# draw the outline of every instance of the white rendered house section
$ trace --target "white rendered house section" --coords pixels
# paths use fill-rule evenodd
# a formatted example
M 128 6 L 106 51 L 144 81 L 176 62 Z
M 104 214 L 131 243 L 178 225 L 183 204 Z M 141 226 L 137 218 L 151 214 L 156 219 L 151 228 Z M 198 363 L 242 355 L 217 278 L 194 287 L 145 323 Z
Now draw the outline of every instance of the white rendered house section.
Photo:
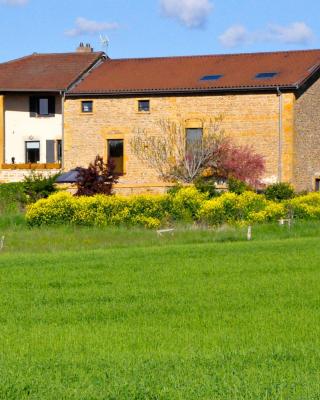
M 11 164 L 13 156 L 16 163 L 26 163 L 26 142 L 40 142 L 40 163 L 46 163 L 46 140 L 62 140 L 62 126 L 61 97 L 56 95 L 55 110 L 55 116 L 33 117 L 30 116 L 30 95 L 23 95 L 15 94 L 13 95 L 6 95 L 5 100 L 5 163 Z M 41 107 L 45 107 L 44 103 Z

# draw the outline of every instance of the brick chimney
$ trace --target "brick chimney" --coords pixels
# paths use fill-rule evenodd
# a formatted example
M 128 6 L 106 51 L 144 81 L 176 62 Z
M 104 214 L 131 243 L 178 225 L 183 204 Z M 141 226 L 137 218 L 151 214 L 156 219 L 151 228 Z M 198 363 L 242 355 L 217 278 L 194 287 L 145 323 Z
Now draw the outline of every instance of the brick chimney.
M 85 44 L 82 42 L 81 42 L 76 50 L 76 52 L 84 53 L 88 53 L 93 52 L 93 49 L 89 43 Z

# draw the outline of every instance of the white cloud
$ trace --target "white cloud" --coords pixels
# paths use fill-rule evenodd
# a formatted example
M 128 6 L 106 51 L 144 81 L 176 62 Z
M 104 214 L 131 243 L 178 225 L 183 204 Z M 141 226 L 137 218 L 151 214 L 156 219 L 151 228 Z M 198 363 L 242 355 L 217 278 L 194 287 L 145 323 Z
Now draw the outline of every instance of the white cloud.
M 301 45 L 309 43 L 314 38 L 314 34 L 311 28 L 304 22 L 295 22 L 287 26 L 271 24 L 261 31 L 257 31 L 249 32 L 243 25 L 234 25 L 227 29 L 223 34 L 219 36 L 219 40 L 222 46 L 230 48 L 252 43 L 267 42 L 277 42 L 286 44 Z
M 181 23 L 189 28 L 202 28 L 205 24 L 209 15 L 213 9 L 213 5 L 211 0 L 160 0 L 160 4 L 163 12 L 166 17 L 177 19 Z
M 27 4 L 29 0 L 0 0 L 0 4 L 2 4 L 12 6 L 21 6 Z
M 240 25 L 234 25 L 228 29 L 221 35 L 219 36 L 219 40 L 221 44 L 225 47 L 230 47 L 228 48 L 236 47 L 248 41 L 248 34 L 247 30 L 244 26 Z
M 302 22 L 296 22 L 287 26 L 275 25 L 269 25 L 268 32 L 267 36 L 269 36 L 271 40 L 275 40 L 279 41 L 283 43 L 294 44 L 305 44 L 313 39 L 314 35 L 310 27 L 306 23 Z
M 81 17 L 80 17 L 76 19 L 75 24 L 75 28 L 65 31 L 65 34 L 72 37 L 84 35 L 92 35 L 101 32 L 110 30 L 114 30 L 119 28 L 119 24 L 115 22 L 111 23 L 107 22 L 99 22 L 91 20 Z

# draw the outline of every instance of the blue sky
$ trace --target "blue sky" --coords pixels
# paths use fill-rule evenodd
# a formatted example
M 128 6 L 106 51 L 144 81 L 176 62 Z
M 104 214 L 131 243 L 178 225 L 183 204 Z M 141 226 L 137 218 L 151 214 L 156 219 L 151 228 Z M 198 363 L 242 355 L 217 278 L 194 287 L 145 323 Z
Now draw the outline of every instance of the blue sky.
M 263 51 L 320 48 L 320 27 L 319 23 L 320 7 L 320 0 L 154 0 L 0 0 L 1 23 L 0 27 L 1 43 L 0 62 L 35 52 L 60 52 L 73 51 L 80 41 L 91 43 L 96 50 L 100 50 L 99 33 L 107 35 L 110 41 L 109 54 L 111 58 L 142 57 Z

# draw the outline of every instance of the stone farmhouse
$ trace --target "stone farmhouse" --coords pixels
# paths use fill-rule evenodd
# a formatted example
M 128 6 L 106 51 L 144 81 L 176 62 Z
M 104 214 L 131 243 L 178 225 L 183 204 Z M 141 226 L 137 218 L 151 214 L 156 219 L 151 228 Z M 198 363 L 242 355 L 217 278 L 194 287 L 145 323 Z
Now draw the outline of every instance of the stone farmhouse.
M 250 145 L 266 159 L 265 183 L 285 181 L 293 183 L 297 190 L 320 190 L 320 50 L 294 51 L 266 53 L 113 60 L 100 53 L 93 53 L 90 47 L 81 47 L 79 53 L 35 55 L 0 65 L 0 145 L 2 149 L 2 168 L 0 172 L 0 180 L 19 179 L 26 169 L 36 165 L 47 170 L 58 168 L 57 161 L 65 172 L 77 166 L 85 166 L 99 154 L 113 159 L 121 176 L 117 189 L 122 192 L 161 191 L 169 184 L 160 180 L 155 172 L 138 160 L 131 150 L 130 141 L 137 131 L 160 135 L 159 120 L 183 121 L 187 138 L 196 135 L 203 135 L 205 122 L 221 115 L 221 129 L 237 143 Z M 53 113 L 51 95 L 55 96 L 55 117 L 49 117 Z M 28 66 L 34 62 L 36 67 Z

